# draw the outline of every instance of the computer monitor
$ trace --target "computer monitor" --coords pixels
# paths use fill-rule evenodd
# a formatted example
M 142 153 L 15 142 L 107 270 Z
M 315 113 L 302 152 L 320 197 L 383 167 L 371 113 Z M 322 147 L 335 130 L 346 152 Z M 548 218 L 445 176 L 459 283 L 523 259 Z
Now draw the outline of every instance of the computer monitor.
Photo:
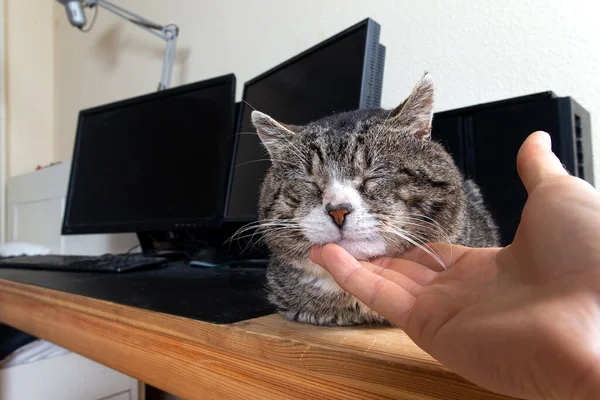
M 380 106 L 381 92 L 385 54 L 385 47 L 379 44 L 380 25 L 370 19 L 366 19 L 257 77 L 245 84 L 240 113 L 240 119 L 234 147 L 233 163 L 231 168 L 226 216 L 226 221 L 246 221 L 257 219 L 257 206 L 260 184 L 270 164 L 268 157 L 251 123 L 250 115 L 254 108 L 268 114 L 280 121 L 292 124 L 303 124 L 335 113 L 363 108 L 374 108 Z
M 62 230 L 63 234 L 135 232 L 188 230 L 220 224 L 223 217 L 228 166 L 230 162 L 227 141 L 234 131 L 235 93 L 235 75 L 228 75 L 212 79 L 80 111 Z

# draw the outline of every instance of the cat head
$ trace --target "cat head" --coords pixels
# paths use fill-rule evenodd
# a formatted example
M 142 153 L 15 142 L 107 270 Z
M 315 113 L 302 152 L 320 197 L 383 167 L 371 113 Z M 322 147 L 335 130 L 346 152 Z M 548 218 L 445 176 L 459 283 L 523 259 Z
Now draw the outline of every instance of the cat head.
M 450 240 L 457 234 L 466 203 L 462 186 L 463 180 L 452 159 L 442 146 L 430 140 L 434 91 L 432 77 L 425 75 L 405 101 L 393 110 L 361 110 L 338 114 L 301 126 L 288 125 L 257 111 L 252 112 L 252 121 L 272 160 L 272 164 L 261 187 L 259 214 L 264 237 L 268 246 L 275 255 L 282 257 L 306 257 L 308 249 L 314 244 L 338 243 L 357 258 L 368 259 L 383 255 L 397 255 L 411 248 L 428 242 Z

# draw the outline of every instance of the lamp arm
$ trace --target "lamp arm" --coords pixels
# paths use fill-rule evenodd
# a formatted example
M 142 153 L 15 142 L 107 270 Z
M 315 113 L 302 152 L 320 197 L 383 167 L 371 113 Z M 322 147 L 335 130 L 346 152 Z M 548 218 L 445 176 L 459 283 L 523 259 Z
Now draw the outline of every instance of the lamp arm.
M 122 18 L 127 20 L 150 33 L 160 38 L 166 42 L 161 77 L 157 90 L 164 90 L 169 88 L 171 83 L 171 78 L 173 66 L 175 60 L 177 39 L 179 32 L 178 26 L 173 24 L 163 25 L 157 24 L 110 2 L 105 0 L 85 0 L 85 6 L 92 7 L 96 6 L 101 7 Z

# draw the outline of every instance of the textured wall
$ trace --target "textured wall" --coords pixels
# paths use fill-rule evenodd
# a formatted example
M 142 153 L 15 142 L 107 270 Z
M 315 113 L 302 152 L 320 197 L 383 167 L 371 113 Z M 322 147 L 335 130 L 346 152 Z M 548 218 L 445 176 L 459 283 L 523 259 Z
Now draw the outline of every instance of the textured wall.
M 591 1 L 545 1 L 541 0 L 415 1 L 307 0 L 303 1 L 231 0 L 208 1 L 174 0 L 119 0 L 119 4 L 158 22 L 175 22 L 181 27 L 178 61 L 174 73 L 174 84 L 186 83 L 230 72 L 237 74 L 239 99 L 243 82 L 318 42 L 366 17 L 372 17 L 382 25 L 381 41 L 388 48 L 383 95 L 383 106 L 392 106 L 401 101 L 425 69 L 433 74 L 438 86 L 437 111 L 552 89 L 562 96 L 572 96 L 592 113 L 597 149 L 600 137 L 600 26 L 596 4 Z M 159 40 L 105 12 L 101 12 L 95 29 L 87 35 L 70 28 L 60 9 L 56 26 L 56 115 L 55 154 L 58 159 L 70 159 L 78 109 L 154 90 L 159 76 L 163 47 Z M 600 174 L 600 157 L 596 158 L 596 175 Z

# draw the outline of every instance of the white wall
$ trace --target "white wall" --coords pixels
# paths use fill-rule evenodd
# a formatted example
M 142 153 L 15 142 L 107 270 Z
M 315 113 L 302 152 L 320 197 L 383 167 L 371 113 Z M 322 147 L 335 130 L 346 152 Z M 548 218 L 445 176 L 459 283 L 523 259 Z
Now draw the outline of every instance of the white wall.
M 0 0 L 0 243 L 5 242 L 5 230 L 6 210 L 5 206 L 6 200 L 7 161 L 7 157 L 8 153 L 7 149 L 6 132 L 6 90 L 5 86 L 6 78 L 6 61 L 5 22 L 5 0 Z
M 53 5 L 51 0 L 5 0 L 5 24 L 0 28 L 5 29 L 5 60 L 7 139 L 8 174 L 12 176 L 31 171 L 39 164 L 50 163 L 54 155 L 54 46 Z
M 596 147 L 600 149 L 600 46 L 600 26 L 596 3 L 591 1 L 493 0 L 468 1 L 318 0 L 293 1 L 241 0 L 198 1 L 184 0 L 116 0 L 120 5 L 161 23 L 176 22 L 181 28 L 178 62 L 173 74 L 175 86 L 234 71 L 238 79 L 238 99 L 244 81 L 368 16 L 382 24 L 381 42 L 388 48 L 382 104 L 391 107 L 400 102 L 425 70 L 432 73 L 438 84 L 437 111 L 552 89 L 559 95 L 572 96 L 592 113 Z M 70 27 L 64 18 L 58 18 L 55 31 L 56 45 L 56 121 L 55 154 L 58 159 L 70 159 L 78 109 L 154 90 L 159 77 L 163 46 L 161 41 L 105 12 L 101 12 L 95 29 L 90 34 L 83 34 Z M 596 175 L 600 174 L 600 157 L 596 157 Z

